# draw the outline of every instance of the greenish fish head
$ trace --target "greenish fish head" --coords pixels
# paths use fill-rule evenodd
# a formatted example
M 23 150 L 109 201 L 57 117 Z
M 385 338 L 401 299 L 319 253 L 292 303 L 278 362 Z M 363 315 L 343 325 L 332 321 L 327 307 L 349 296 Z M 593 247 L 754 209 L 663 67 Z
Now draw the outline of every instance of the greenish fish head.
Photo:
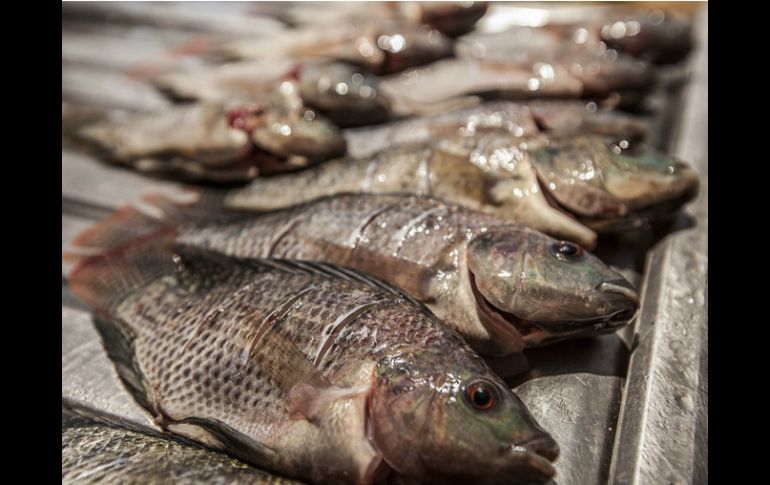
M 550 203 L 572 215 L 592 228 L 616 230 L 642 226 L 671 218 L 679 208 L 697 195 L 699 188 L 699 178 L 695 170 L 680 160 L 650 148 L 646 144 L 596 136 L 572 136 L 552 139 L 544 146 L 534 151 L 532 159 L 543 191 Z
M 513 226 L 497 226 L 477 235 L 468 243 L 466 257 L 468 274 L 480 321 L 494 335 L 504 338 L 512 329 L 527 347 L 559 339 L 610 332 L 628 323 L 638 308 L 639 298 L 637 290 L 621 275 L 575 243 L 557 240 L 535 230 Z
M 495 375 L 482 363 L 467 356 L 448 356 L 437 348 L 413 353 L 404 353 L 384 358 L 378 366 L 376 385 L 369 399 L 370 438 L 389 466 L 399 473 L 421 481 L 433 483 L 526 483 L 548 481 L 555 473 L 552 464 L 559 454 L 559 447 L 553 438 L 539 426 L 522 401 Z

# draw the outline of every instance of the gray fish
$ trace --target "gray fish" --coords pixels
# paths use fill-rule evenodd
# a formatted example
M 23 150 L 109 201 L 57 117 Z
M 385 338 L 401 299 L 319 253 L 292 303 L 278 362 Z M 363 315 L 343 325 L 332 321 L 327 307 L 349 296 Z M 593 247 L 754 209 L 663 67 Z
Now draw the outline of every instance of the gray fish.
M 143 483 L 164 484 L 194 484 L 199 483 L 265 485 L 288 485 L 300 483 L 252 467 L 228 456 L 197 446 L 139 432 L 100 422 L 86 417 L 62 414 L 62 484 Z
M 534 420 L 522 402 L 465 342 L 422 306 L 398 290 L 361 273 L 317 263 L 264 260 L 243 261 L 173 246 L 173 232 L 160 230 L 83 260 L 68 278 L 74 292 L 95 310 L 96 324 L 119 374 L 136 398 L 165 430 L 228 452 L 256 466 L 317 483 L 370 483 L 392 470 L 410 478 L 435 483 L 472 481 L 482 483 L 547 482 L 554 474 L 551 462 L 558 456 L 558 445 Z M 121 228 L 108 223 L 99 226 L 104 241 Z
M 275 86 L 287 81 L 295 81 L 298 94 L 306 106 L 314 109 L 327 117 L 339 127 L 356 126 L 382 122 L 390 116 L 390 102 L 380 90 L 377 78 L 351 65 L 332 62 L 294 61 L 289 60 L 259 60 L 235 63 L 200 69 L 190 72 L 166 74 L 153 80 L 154 84 L 174 98 L 213 102 L 227 102 L 235 100 L 254 103 L 262 101 Z
M 460 38 L 456 47 L 458 58 L 439 61 L 423 67 L 417 67 L 383 79 L 381 87 L 397 106 L 407 106 L 416 111 L 423 105 L 428 105 L 467 95 L 523 100 L 538 98 L 598 98 L 619 97 L 618 103 L 631 104 L 641 98 L 653 85 L 657 77 L 654 68 L 643 61 L 626 56 L 606 47 L 602 41 L 573 40 L 550 30 L 519 27 L 495 34 L 475 33 Z
M 426 306 L 444 322 L 459 332 L 476 350 L 486 355 L 505 355 L 554 341 L 615 331 L 627 323 L 638 306 L 638 293 L 629 282 L 594 256 L 574 245 L 472 210 L 431 199 L 400 195 L 343 194 L 268 214 L 223 216 L 215 212 L 213 222 L 195 207 L 183 206 L 160 196 L 145 196 L 145 200 L 165 215 L 156 220 L 129 206 L 111 216 L 112 225 L 124 228 L 126 241 L 164 226 L 177 226 L 176 244 L 240 258 L 276 258 L 326 262 L 358 270 L 398 286 Z M 87 232 L 74 242 L 81 247 L 98 247 L 106 243 Z M 218 222 L 225 216 L 234 220 Z
M 491 131 L 393 147 L 364 158 L 335 160 L 299 173 L 254 181 L 246 187 L 231 190 L 224 198 L 224 204 L 230 208 L 252 210 L 270 210 L 287 207 L 323 196 L 342 193 L 409 193 L 431 196 L 491 214 L 517 224 L 528 226 L 559 238 L 574 241 L 590 249 L 596 245 L 596 232 L 582 223 L 584 219 L 599 231 L 611 231 L 630 226 L 637 227 L 670 217 L 697 192 L 698 178 L 694 171 L 682 163 L 662 154 L 641 148 L 641 152 L 618 156 L 602 137 L 576 136 L 559 138 L 551 142 L 547 137 L 521 138 L 504 131 Z M 642 181 L 632 191 L 624 195 L 621 188 L 635 181 Z M 611 186 L 602 182 L 611 176 Z
M 558 135 L 596 134 L 636 141 L 646 141 L 650 135 L 649 124 L 639 117 L 597 105 L 597 103 L 574 100 L 535 100 L 527 102 L 497 101 L 485 102 L 466 109 L 397 121 L 375 127 L 344 130 L 349 155 L 357 158 L 364 157 L 397 144 L 412 143 L 450 136 L 465 135 L 494 130 L 503 130 L 517 137 L 531 137 L 540 133 L 551 136 Z
M 232 42 L 222 47 L 221 52 L 224 56 L 234 59 L 290 59 L 306 60 L 321 59 L 341 61 L 356 65 L 376 74 L 385 74 L 399 72 L 411 67 L 422 65 L 453 55 L 453 42 L 438 31 L 425 26 L 417 26 L 407 22 L 389 21 L 366 21 L 346 20 L 331 26 L 325 25 L 304 28 L 282 33 L 272 39 L 251 39 Z
M 208 180 L 226 182 L 250 180 L 258 175 L 292 171 L 345 153 L 345 143 L 338 129 L 319 114 L 303 106 L 301 101 L 293 95 L 293 85 L 289 83 L 284 93 L 278 93 L 269 100 L 252 104 L 230 106 L 219 103 L 206 103 L 175 106 L 158 113 L 131 113 L 119 118 L 110 118 L 82 127 L 77 131 L 80 137 L 99 148 L 109 160 L 128 165 L 140 171 L 155 172 L 174 172 L 196 180 Z

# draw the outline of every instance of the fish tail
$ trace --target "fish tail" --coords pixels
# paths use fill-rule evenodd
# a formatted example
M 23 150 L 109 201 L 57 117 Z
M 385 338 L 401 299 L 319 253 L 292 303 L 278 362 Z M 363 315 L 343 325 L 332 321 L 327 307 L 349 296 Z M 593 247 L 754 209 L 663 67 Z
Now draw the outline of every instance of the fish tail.
M 75 258 L 81 258 L 68 275 L 68 282 L 74 293 L 95 310 L 107 313 L 113 306 L 138 288 L 155 279 L 168 274 L 174 274 L 178 265 L 174 262 L 173 243 L 176 237 L 176 231 L 174 227 L 160 229 L 126 240 L 131 230 L 123 227 L 117 223 L 121 218 L 111 217 L 86 231 L 83 240 L 104 242 L 104 247 L 98 248 L 92 245 L 87 248 L 91 255 L 72 253 L 65 253 L 65 259 L 73 254 Z M 108 247 L 114 242 L 114 246 Z

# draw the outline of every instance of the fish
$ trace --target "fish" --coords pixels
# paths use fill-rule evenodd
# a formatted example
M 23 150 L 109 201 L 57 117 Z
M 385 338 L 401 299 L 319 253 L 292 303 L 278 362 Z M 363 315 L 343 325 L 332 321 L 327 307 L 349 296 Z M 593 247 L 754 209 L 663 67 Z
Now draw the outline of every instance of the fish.
M 366 273 L 399 287 L 431 310 L 443 323 L 456 330 L 481 355 L 499 357 L 562 340 L 613 332 L 627 324 L 638 309 L 639 293 L 626 279 L 583 248 L 488 215 L 434 199 L 405 195 L 340 194 L 279 211 L 262 214 L 234 214 L 226 217 L 215 210 L 210 218 L 189 203 L 177 203 L 161 194 L 149 194 L 143 199 L 162 216 L 156 218 L 130 205 L 112 215 L 111 225 L 125 228 L 127 241 L 146 231 L 175 226 L 177 245 L 243 259 L 289 259 L 331 263 Z M 81 247 L 98 247 L 103 243 L 87 232 L 74 242 Z
M 100 232 L 104 251 L 84 258 L 69 275 L 70 288 L 94 313 L 94 323 L 125 386 L 165 431 L 226 452 L 249 464 L 312 483 L 371 483 L 392 471 L 414 480 L 442 483 L 477 481 L 481 483 L 546 482 L 552 478 L 559 445 L 537 423 L 523 403 L 454 330 L 448 328 L 429 310 L 393 286 L 362 273 L 332 265 L 284 260 L 241 260 L 173 245 L 173 231 L 162 230 L 110 247 L 110 232 L 124 230 L 105 222 L 90 232 Z
M 239 210 L 274 210 L 329 195 L 348 192 L 369 193 L 409 193 L 434 197 L 490 214 L 593 249 L 597 240 L 597 231 L 616 232 L 632 227 L 639 228 L 672 217 L 681 206 L 696 195 L 698 187 L 697 173 L 685 163 L 650 149 L 642 144 L 633 144 L 639 151 L 620 155 L 613 152 L 616 146 L 601 137 L 586 135 L 565 136 L 552 141 L 547 136 L 517 137 L 505 131 L 480 131 L 467 135 L 459 135 L 391 147 L 366 157 L 337 159 L 298 173 L 254 181 L 245 186 L 230 190 L 222 197 L 224 206 Z M 617 191 L 637 181 L 644 182 L 635 186 L 630 196 Z M 601 181 L 610 176 L 614 186 L 607 186 Z M 603 209 L 597 212 L 597 206 L 584 207 L 596 201 Z M 550 173 L 549 166 L 557 166 L 560 172 Z
M 408 23 L 415 26 L 426 25 L 450 37 L 456 37 L 471 31 L 488 10 L 488 2 L 452 2 L 448 1 L 432 2 L 410 2 L 378 2 L 354 3 L 350 2 L 345 4 L 325 3 L 317 5 L 310 3 L 297 5 L 274 7 L 261 5 L 255 8 L 259 14 L 269 14 L 295 27 L 305 27 L 313 25 L 334 25 L 345 22 L 369 22 L 374 18 Z
M 417 118 L 408 118 L 373 127 L 345 130 L 344 135 L 346 139 L 349 155 L 358 158 L 367 156 L 396 144 L 413 143 L 442 137 L 471 134 L 484 131 L 503 130 L 517 137 L 531 137 L 541 133 L 549 136 L 558 135 L 597 134 L 633 141 L 642 142 L 649 140 L 651 131 L 648 123 L 640 117 L 605 107 L 592 101 L 564 100 L 535 100 L 527 102 L 499 101 L 486 101 L 469 108 Z
M 196 181 L 243 182 L 258 176 L 295 170 L 344 154 L 346 149 L 344 139 L 336 126 L 310 108 L 305 108 L 294 94 L 294 86 L 288 81 L 280 86 L 284 91 L 263 102 L 242 104 L 196 103 L 173 106 L 159 112 L 126 114 L 122 117 L 105 119 L 81 127 L 77 132 L 77 137 L 92 146 L 108 161 L 130 166 L 139 171 L 171 173 Z
M 380 91 L 378 79 L 365 71 L 348 64 L 334 62 L 296 61 L 288 60 L 260 60 L 230 63 L 219 66 L 204 68 L 193 71 L 166 74 L 153 79 L 153 83 L 160 89 L 176 99 L 212 102 L 226 102 L 234 100 L 259 103 L 274 86 L 288 81 L 295 81 L 297 93 L 305 105 L 322 114 L 340 128 L 384 122 L 391 117 L 390 100 Z
M 454 52 L 453 42 L 438 31 L 422 25 L 417 26 L 404 22 L 383 20 L 378 22 L 350 20 L 342 20 L 331 28 L 327 25 L 307 27 L 293 30 L 269 39 L 247 39 L 226 43 L 218 51 L 223 58 L 234 60 L 265 59 L 295 59 L 299 60 L 318 59 L 334 60 L 352 64 L 378 75 L 390 74 L 452 56 Z
M 692 49 L 694 44 L 691 24 L 685 16 L 672 11 L 657 10 L 629 11 L 609 19 L 602 24 L 599 30 L 600 37 L 610 47 L 633 56 L 648 60 L 656 64 L 672 64 L 680 62 L 685 59 Z
M 302 485 L 297 481 L 288 479 L 257 469 L 229 456 L 206 449 L 196 445 L 136 431 L 88 417 L 62 413 L 62 484 L 113 483 L 192 484 L 199 483 L 265 485 Z
M 580 97 L 604 98 L 617 91 L 648 91 L 657 80 L 656 70 L 650 64 L 607 48 L 606 44 L 578 31 L 571 35 L 544 28 L 514 27 L 504 31 L 493 33 L 471 33 L 458 40 L 457 51 L 458 56 L 481 61 L 531 66 L 539 76 L 534 77 L 539 83 L 558 82 L 559 78 L 575 78 L 581 85 Z
M 553 98 L 573 98 L 612 99 L 616 105 L 632 105 L 640 100 L 654 85 L 657 79 L 657 71 L 646 62 L 619 53 L 599 41 L 592 42 L 563 36 L 548 30 L 525 27 L 516 27 L 503 32 L 491 33 L 472 33 L 458 39 L 456 48 L 457 58 L 437 61 L 429 65 L 412 68 L 383 78 L 381 87 L 396 105 L 405 105 L 416 111 L 420 106 L 445 102 L 450 99 L 471 95 L 478 95 L 485 98 L 500 98 L 518 100 Z

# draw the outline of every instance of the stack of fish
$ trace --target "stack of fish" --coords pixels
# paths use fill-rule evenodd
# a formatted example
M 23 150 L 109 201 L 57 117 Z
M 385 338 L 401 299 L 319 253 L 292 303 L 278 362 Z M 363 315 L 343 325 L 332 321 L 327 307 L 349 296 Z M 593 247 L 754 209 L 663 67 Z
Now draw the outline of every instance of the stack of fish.
M 177 100 L 193 101 L 160 112 L 107 116 L 77 131 L 107 159 L 147 172 L 170 173 L 200 182 L 237 183 L 237 187 L 191 187 L 192 200 L 175 201 L 162 194 L 147 194 L 140 205 L 127 206 L 75 238 L 64 257 L 78 263 L 67 279 L 72 289 L 94 312 L 94 323 L 124 385 L 165 434 L 228 453 L 241 461 L 291 478 L 317 483 L 370 483 L 388 479 L 429 483 L 544 483 L 552 478 L 559 447 L 502 379 L 512 372 L 501 360 L 553 342 L 614 332 L 631 321 L 639 305 L 639 293 L 629 281 L 591 253 L 600 234 L 648 230 L 667 220 L 698 193 L 698 175 L 688 165 L 648 146 L 649 129 L 642 119 L 610 106 L 639 104 L 656 80 L 654 62 L 678 62 L 689 47 L 687 31 L 646 16 L 617 16 L 599 23 L 516 26 L 498 33 L 470 32 L 487 5 L 415 4 L 408 8 L 387 7 L 388 18 L 377 22 L 353 16 L 333 35 L 318 25 L 305 25 L 268 41 L 228 42 L 216 54 L 250 60 L 155 77 L 150 82 Z M 251 481 L 244 464 L 198 448 L 179 459 L 184 444 L 68 417 L 63 423 L 63 458 L 67 477 L 77 477 L 77 440 L 93 437 L 140 447 L 142 454 L 122 470 L 141 481 L 185 469 L 187 480 Z M 102 462 L 124 463 L 112 447 L 115 457 L 83 455 L 78 465 L 110 470 Z M 388 123 L 343 131 L 342 127 Z

